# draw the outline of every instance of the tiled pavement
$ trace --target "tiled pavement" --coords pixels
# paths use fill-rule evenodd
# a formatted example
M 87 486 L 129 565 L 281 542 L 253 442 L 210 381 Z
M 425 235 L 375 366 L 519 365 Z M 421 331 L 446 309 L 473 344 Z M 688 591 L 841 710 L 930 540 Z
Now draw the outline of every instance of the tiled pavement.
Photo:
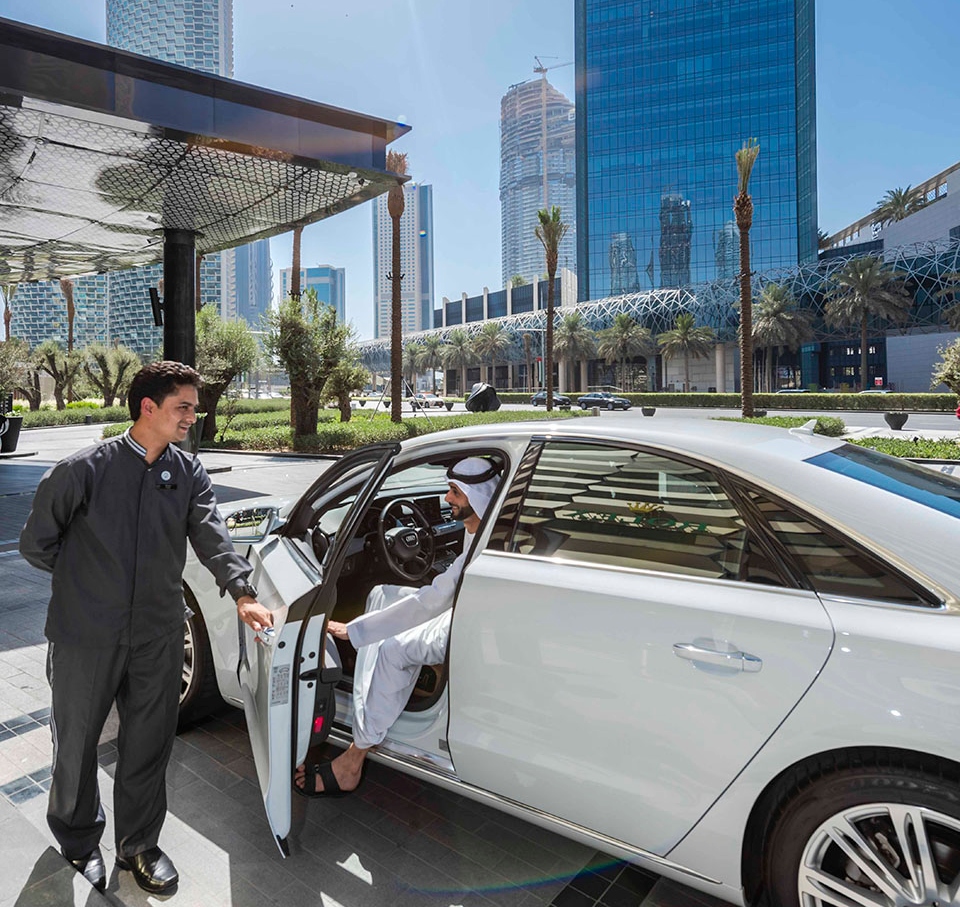
M 103 842 L 109 875 L 106 895 L 97 894 L 59 857 L 44 819 L 50 766 L 49 693 L 44 674 L 46 644 L 42 632 L 50 580 L 10 550 L 0 553 L 0 848 L 5 869 L 0 878 L 0 907 L 81 904 L 143 905 L 165 901 L 206 907 L 260 905 L 327 907 L 495 907 L 703 907 L 720 903 L 540 829 L 377 764 L 370 764 L 363 786 L 356 795 L 338 800 L 295 800 L 290 859 L 281 859 L 265 820 L 242 713 L 231 708 L 178 736 L 168 772 L 168 816 L 160 842 L 176 861 L 182 880 L 172 898 L 148 897 L 125 873 L 112 870 L 112 777 L 117 724 L 110 719 L 101 739 L 99 778 L 108 820 Z M 0 465 L 0 542 L 17 537 L 2 529 L 14 517 L 7 505 L 21 495 L 6 462 Z M 269 485 L 274 492 L 278 483 L 244 481 L 241 470 L 221 478 L 234 487 Z

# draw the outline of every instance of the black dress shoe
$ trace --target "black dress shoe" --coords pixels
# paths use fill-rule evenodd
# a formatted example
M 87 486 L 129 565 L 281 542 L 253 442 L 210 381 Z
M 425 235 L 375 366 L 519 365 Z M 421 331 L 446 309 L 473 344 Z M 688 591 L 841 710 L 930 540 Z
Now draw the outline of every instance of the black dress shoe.
M 118 868 L 132 871 L 135 881 L 141 889 L 154 893 L 159 893 L 167 890 L 178 884 L 179 876 L 172 862 L 159 847 L 153 847 L 143 852 L 127 857 L 117 855 L 115 863 Z
M 100 849 L 96 848 L 84 858 L 68 860 L 78 872 L 82 874 L 93 887 L 100 891 L 104 891 L 106 887 L 106 877 L 104 861 Z

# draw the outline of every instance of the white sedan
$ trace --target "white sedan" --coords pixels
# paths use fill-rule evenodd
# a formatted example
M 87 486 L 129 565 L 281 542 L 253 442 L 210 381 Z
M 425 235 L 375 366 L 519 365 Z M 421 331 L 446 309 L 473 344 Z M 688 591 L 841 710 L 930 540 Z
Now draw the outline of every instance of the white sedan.
M 353 650 L 325 634 L 327 618 L 346 621 L 362 611 L 370 587 L 382 582 L 424 583 L 455 559 L 464 533 L 444 502 L 446 467 L 465 456 L 488 456 L 503 466 L 501 486 L 479 531 L 456 597 L 447 661 L 425 668 L 407 708 L 374 758 L 733 903 L 793 906 L 960 904 L 960 570 L 960 481 L 801 429 L 668 419 L 627 428 L 591 420 L 464 428 L 359 451 L 335 463 L 287 513 L 257 507 L 231 515 L 234 536 L 253 561 L 261 600 L 274 610 L 276 636 L 259 645 L 196 562 L 184 574 L 192 607 L 184 708 L 198 710 L 211 689 L 245 710 L 268 820 L 282 851 L 287 849 L 293 769 L 321 739 L 350 740 Z

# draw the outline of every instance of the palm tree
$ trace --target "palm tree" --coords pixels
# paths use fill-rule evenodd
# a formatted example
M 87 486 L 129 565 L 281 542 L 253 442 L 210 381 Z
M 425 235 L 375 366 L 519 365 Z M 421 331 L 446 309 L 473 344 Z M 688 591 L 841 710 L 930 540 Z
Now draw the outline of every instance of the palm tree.
M 650 331 L 636 322 L 628 313 L 621 312 L 616 315 L 610 327 L 604 329 L 599 333 L 597 351 L 607 364 L 617 363 L 620 383 L 623 387 L 627 360 L 639 355 L 648 356 L 654 351 L 654 344 Z
M 539 222 L 535 229 L 535 234 L 544 248 L 547 272 L 548 288 L 548 299 L 546 325 L 545 358 L 546 388 L 546 410 L 553 411 L 553 349 L 555 277 L 557 268 L 559 246 L 568 229 L 568 225 L 562 221 L 560 208 L 554 204 L 549 212 L 545 209 L 540 209 L 537 214 Z
M 301 285 L 300 281 L 301 265 L 301 245 L 303 226 L 295 226 L 293 232 L 292 264 L 291 275 L 290 297 L 298 301 L 301 296 Z
M 512 336 L 499 322 L 493 321 L 485 322 L 473 340 L 473 348 L 479 359 L 489 361 L 488 372 L 488 383 L 496 389 L 496 363 L 512 345 Z
M 902 321 L 913 302 L 900 276 L 886 268 L 880 259 L 870 256 L 850 259 L 832 280 L 833 285 L 827 294 L 825 313 L 828 323 L 839 326 L 850 326 L 859 324 L 861 349 L 860 380 L 861 389 L 866 388 L 868 344 L 868 320 L 872 315 L 882 320 Z
M 555 344 L 557 354 L 562 360 L 566 360 L 564 366 L 592 358 L 596 352 L 596 338 L 594 332 L 589 328 L 580 312 L 573 312 L 562 317 L 556 333 Z M 576 383 L 572 381 L 571 386 Z M 582 391 L 586 391 L 585 386 Z
M 428 370 L 432 376 L 432 384 L 433 394 L 437 392 L 436 370 L 441 366 L 442 341 L 438 335 L 426 335 L 419 345 L 420 347 L 419 359 L 415 366 L 420 370 Z
M 405 207 L 405 203 L 402 177 L 406 175 L 408 163 L 406 154 L 389 150 L 386 161 L 386 169 L 396 174 L 398 178 L 389 191 L 387 200 L 388 212 L 392 222 L 392 253 L 391 272 L 387 275 L 392 284 L 391 317 L 391 420 L 396 423 L 402 422 L 401 408 L 402 404 L 401 386 L 402 354 L 401 346 L 402 342 L 401 272 L 400 247 L 400 223 Z
M 534 385 L 532 371 L 532 354 L 531 350 L 532 344 L 532 335 L 525 332 L 522 336 L 522 341 L 526 370 L 526 378 L 527 390 L 531 392 L 534 390 Z
M 466 395 L 466 368 L 477 360 L 471 339 L 465 330 L 457 328 L 449 333 L 445 342 L 442 354 L 442 359 L 445 367 L 460 369 L 460 393 Z
M 753 416 L 753 388 L 752 307 L 749 232 L 752 226 L 753 212 L 752 197 L 748 194 L 749 181 L 759 150 L 759 144 L 752 137 L 736 153 L 736 163 L 738 175 L 738 193 L 734 200 L 734 212 L 739 232 L 740 248 L 740 317 L 741 393 L 742 415 L 745 419 Z
M 420 363 L 423 355 L 423 348 L 421 344 L 416 342 L 410 342 L 404 346 L 402 353 L 402 368 L 404 376 L 409 378 L 409 382 L 412 394 L 416 392 L 416 375 L 420 367 Z
M 697 359 L 710 357 L 716 338 L 713 329 L 707 326 L 696 326 L 695 316 L 685 312 L 676 317 L 674 329 L 658 334 L 657 341 L 664 357 L 670 359 L 682 355 L 684 359 L 684 392 L 690 389 L 690 378 L 689 363 L 690 357 Z
M 872 213 L 878 222 L 884 226 L 893 221 L 900 221 L 924 207 L 927 202 L 919 190 L 908 185 L 905 190 L 899 187 L 887 191 L 877 203 L 876 207 Z
M 753 323 L 753 337 L 755 345 L 765 351 L 765 389 L 769 392 L 773 391 L 772 378 L 773 350 L 785 347 L 793 351 L 813 337 L 810 315 L 800 310 L 788 287 L 774 283 L 767 283 L 756 306 L 756 317 Z
M 74 346 L 75 302 L 74 297 L 74 282 L 68 278 L 60 278 L 59 283 L 60 289 L 64 296 L 66 302 L 67 320 L 68 327 L 67 350 L 68 355 L 72 355 Z M 67 402 L 74 402 L 73 381 L 72 376 L 66 388 L 67 394 Z
M 12 314 L 12 301 L 18 285 L 17 283 L 11 283 L 0 286 L 5 303 L 4 316 L 4 337 L 5 341 L 9 341 L 11 328 Z

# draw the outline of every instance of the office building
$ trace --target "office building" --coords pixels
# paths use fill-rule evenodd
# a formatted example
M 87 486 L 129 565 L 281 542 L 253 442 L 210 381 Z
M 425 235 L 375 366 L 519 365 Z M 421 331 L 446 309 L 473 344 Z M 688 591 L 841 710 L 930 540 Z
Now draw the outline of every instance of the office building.
M 556 205 L 569 229 L 559 248 L 559 266 L 574 269 L 576 260 L 576 155 L 574 107 L 568 99 L 545 79 L 540 78 L 512 86 L 502 98 L 500 127 L 501 143 L 500 195 L 501 209 L 502 277 L 504 286 L 518 275 L 528 282 L 545 272 L 544 250 L 534 232 L 538 222 L 537 211 Z M 546 143 L 546 163 L 544 159 L 544 138 Z
M 316 267 L 300 269 L 301 294 L 308 289 L 315 289 L 319 302 L 332 306 L 336 310 L 338 321 L 346 321 L 345 269 L 326 265 L 321 265 Z M 289 297 L 293 271 L 292 267 L 280 270 L 281 299 Z
M 404 212 L 400 220 L 401 319 L 401 331 L 406 334 L 431 328 L 433 323 L 434 293 L 432 185 L 408 182 L 403 186 L 405 205 Z M 392 271 L 392 224 L 387 205 L 388 194 L 382 194 L 375 201 L 373 208 L 374 288 L 375 299 L 374 337 L 391 337 L 392 281 L 388 278 Z
M 575 0 L 577 155 L 577 272 L 581 299 L 599 299 L 619 291 L 623 279 L 614 272 L 628 238 L 639 262 L 655 261 L 653 277 L 639 272 L 642 290 L 708 283 L 731 272 L 730 220 L 737 187 L 735 153 L 749 137 L 757 138 L 761 150 L 749 185 L 754 204 L 751 265 L 758 271 L 814 262 L 817 253 L 814 0 L 712 0 L 651 0 L 641 5 L 625 0 Z

